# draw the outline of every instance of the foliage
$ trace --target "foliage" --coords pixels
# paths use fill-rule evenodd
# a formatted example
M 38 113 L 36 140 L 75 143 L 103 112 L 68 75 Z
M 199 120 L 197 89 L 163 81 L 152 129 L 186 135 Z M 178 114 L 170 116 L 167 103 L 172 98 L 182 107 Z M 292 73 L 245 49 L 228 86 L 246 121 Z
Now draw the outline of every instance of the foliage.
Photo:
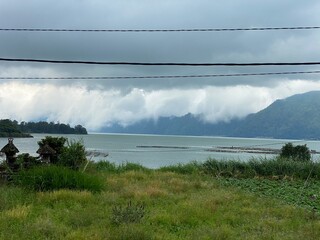
M 131 200 L 130 200 L 127 205 L 126 207 L 120 206 L 114 206 L 112 210 L 111 218 L 111 222 L 118 225 L 121 224 L 135 223 L 139 223 L 141 220 L 145 215 L 145 208 L 144 204 L 133 204 Z
M 21 186 L 34 190 L 39 191 L 50 191 L 60 189 L 88 190 L 94 192 L 100 192 L 104 186 L 98 177 L 84 173 L 72 170 L 61 166 L 50 165 L 46 166 L 35 167 L 29 170 L 20 171 L 18 175 L 14 177 L 14 183 Z
M 20 169 L 28 169 L 40 164 L 41 163 L 37 157 L 30 156 L 28 153 L 22 153 L 24 154 L 19 154 L 17 157 L 16 162 L 19 166 Z
M 83 166 L 87 159 L 86 160 L 86 155 L 85 148 L 82 142 L 83 141 L 79 141 L 71 140 L 67 142 L 67 146 L 62 149 L 62 153 L 59 155 L 58 160 L 58 164 L 64 166 L 68 167 L 75 170 L 79 170 L 80 167 Z
M 281 149 L 280 157 L 285 159 L 289 159 L 295 161 L 310 161 L 311 159 L 311 154 L 309 149 L 306 145 L 301 145 L 293 146 L 293 144 L 291 143 L 286 143 Z
M 42 147 L 47 144 L 56 151 L 58 155 L 61 154 L 64 148 L 65 143 L 67 142 L 67 138 L 63 137 L 57 137 L 47 136 L 43 139 L 40 140 L 42 141 L 38 141 L 39 148 L 40 147 Z
M 19 130 L 17 121 L 12 121 L 8 119 L 1 119 L 0 122 L 0 137 L 33 137 L 29 134 L 27 134 L 23 133 Z
M 203 163 L 203 169 L 204 173 L 216 176 L 217 177 L 224 177 L 247 178 L 260 177 L 273 178 L 278 179 L 292 177 L 290 178 L 305 179 L 310 178 L 320 180 L 320 163 L 307 162 L 293 161 L 286 161 L 280 158 L 279 159 L 263 160 L 259 160 L 253 159 L 247 162 L 228 160 L 225 161 L 221 160 L 210 159 Z
M 42 147 L 46 145 L 46 144 L 56 151 L 56 155 L 55 155 L 50 159 L 51 161 L 51 163 L 56 164 L 58 161 L 58 156 L 64 151 L 65 147 L 66 146 L 64 146 L 67 141 L 67 138 L 63 137 L 58 137 L 46 136 L 45 138 L 38 142 L 39 147 Z
M 17 125 L 20 130 L 24 132 L 37 133 L 42 133 L 69 134 L 87 134 L 87 130 L 82 126 L 80 125 L 76 125 L 73 129 L 69 124 L 49 122 L 41 121 L 39 122 L 21 122 L 21 123 Z

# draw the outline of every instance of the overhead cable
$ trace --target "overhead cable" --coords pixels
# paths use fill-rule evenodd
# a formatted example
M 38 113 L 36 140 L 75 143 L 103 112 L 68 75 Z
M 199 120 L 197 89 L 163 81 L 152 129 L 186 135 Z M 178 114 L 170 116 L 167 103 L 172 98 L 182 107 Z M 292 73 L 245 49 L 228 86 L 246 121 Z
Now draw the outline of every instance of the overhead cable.
M 256 63 L 258 62 L 248 63 L 193 63 L 171 62 L 127 62 L 105 61 L 92 61 L 70 60 L 58 60 L 38 59 L 8 58 L 0 58 L 0 61 L 15 62 L 30 62 L 43 63 L 66 64 L 79 64 L 102 65 L 123 65 L 146 66 L 206 66 L 233 66 L 237 67 L 250 66 L 288 66 L 309 65 L 320 65 L 320 62 L 264 62 Z
M 0 28 L 0 31 L 4 31 L 27 32 L 214 32 L 237 31 L 265 31 L 288 30 L 313 30 L 320 29 L 320 26 L 298 26 L 294 27 L 260 27 L 238 28 L 192 28 L 170 29 L 77 29 L 55 28 Z
M 10 77 L 0 76 L 0 80 L 106 80 L 119 79 L 117 80 L 126 79 L 161 79 L 184 78 L 198 78 L 229 77 L 233 77 L 254 76 L 277 75 L 284 75 L 307 74 L 320 74 L 320 70 L 315 71 L 302 71 L 280 72 L 275 72 L 253 73 L 247 73 L 225 74 L 212 74 L 190 75 L 169 75 L 147 76 L 90 76 L 84 77 L 86 76 L 78 77 Z

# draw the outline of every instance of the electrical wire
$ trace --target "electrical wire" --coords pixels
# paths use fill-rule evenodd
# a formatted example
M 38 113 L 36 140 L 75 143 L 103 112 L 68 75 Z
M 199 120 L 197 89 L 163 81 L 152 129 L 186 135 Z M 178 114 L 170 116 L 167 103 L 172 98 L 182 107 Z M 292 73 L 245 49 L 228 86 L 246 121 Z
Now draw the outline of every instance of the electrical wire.
M 137 79 L 161 79 L 184 78 L 203 78 L 226 77 L 234 77 L 251 76 L 255 76 L 278 75 L 285 75 L 308 74 L 320 74 L 320 69 L 315 71 L 302 71 L 280 72 L 275 72 L 253 73 L 247 73 L 225 74 L 213 74 L 191 75 L 175 75 L 143 76 L 90 76 L 84 77 L 86 76 L 78 77 L 12 77 L 0 76 L 0 80 L 106 80 Z
M 312 62 L 264 62 L 256 63 L 258 62 L 246 63 L 193 63 L 171 62 L 126 62 L 104 61 L 92 61 L 70 60 L 52 60 L 44 59 L 22 58 L 0 58 L 0 61 L 13 62 L 30 62 L 43 63 L 66 64 L 78 64 L 101 65 L 123 65 L 146 66 L 192 66 L 196 67 L 197 66 L 206 66 L 204 67 L 213 66 L 231 66 L 238 67 L 261 66 L 291 66 L 312 65 L 320 65 L 320 62 L 316 61 Z
M 320 29 L 320 26 L 298 26 L 296 27 L 260 27 L 238 28 L 192 28 L 170 29 L 76 29 L 54 28 L 0 28 L 0 31 L 28 32 L 121 32 L 134 32 L 138 33 L 145 32 L 215 32 L 238 31 L 268 31 L 291 30 L 315 30 Z

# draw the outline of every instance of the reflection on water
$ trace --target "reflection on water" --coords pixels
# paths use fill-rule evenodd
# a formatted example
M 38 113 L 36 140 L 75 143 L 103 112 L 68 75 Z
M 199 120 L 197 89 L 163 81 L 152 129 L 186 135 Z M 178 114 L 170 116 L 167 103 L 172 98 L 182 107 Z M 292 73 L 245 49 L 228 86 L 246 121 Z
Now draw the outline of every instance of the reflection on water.
M 273 158 L 275 154 L 285 143 L 290 142 L 294 144 L 307 144 L 308 148 L 320 152 L 320 141 L 283 140 L 275 139 L 259 139 L 237 138 L 213 137 L 166 136 L 154 135 L 137 135 L 115 134 L 100 134 L 78 135 L 55 135 L 53 134 L 49 136 L 63 136 L 72 139 L 83 141 L 87 151 L 89 159 L 98 160 L 105 159 L 119 164 L 125 162 L 132 162 L 139 163 L 149 168 L 153 168 L 180 163 L 186 163 L 194 160 L 199 161 L 204 161 L 209 158 L 224 159 L 247 160 L 253 157 L 266 158 Z M 14 143 L 20 151 L 20 153 L 29 153 L 36 156 L 36 151 L 38 147 L 37 142 L 49 134 L 33 134 L 34 138 L 14 139 Z M 0 138 L 0 147 L 4 146 L 8 140 L 5 138 Z M 319 155 L 315 154 L 313 158 L 317 159 Z M 262 150 L 268 148 L 268 152 Z M 242 150 L 247 148 L 247 151 Z

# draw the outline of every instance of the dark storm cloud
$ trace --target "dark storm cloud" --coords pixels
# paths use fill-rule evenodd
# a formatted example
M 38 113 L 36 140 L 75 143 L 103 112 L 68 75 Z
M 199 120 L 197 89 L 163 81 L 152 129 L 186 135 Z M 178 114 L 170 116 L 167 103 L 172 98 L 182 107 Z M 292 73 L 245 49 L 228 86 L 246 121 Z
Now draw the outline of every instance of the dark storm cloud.
M 0 51 L 2 57 L 24 58 L 65 59 L 112 61 L 161 62 L 244 62 L 267 61 L 316 61 L 318 57 L 320 37 L 320 31 L 301 31 L 293 31 L 186 33 L 84 33 L 0 32 L 1 42 Z M 39 1 L 2 1 L 0 7 L 0 20 L 2 27 L 24 28 L 125 29 L 164 29 L 187 28 L 210 28 L 303 26 L 316 25 L 320 22 L 320 18 L 316 11 L 320 9 L 318 1 L 269 1 L 265 2 L 249 0 L 219 1 L 83 1 Z M 111 75 L 116 76 L 141 75 L 204 74 L 293 70 L 293 68 L 260 68 L 256 69 L 244 68 L 202 68 L 164 67 L 106 67 L 49 65 L 49 67 L 56 70 L 58 74 L 62 73 L 75 76 L 82 75 Z M 264 78 L 251 78 L 242 79 L 196 79 L 152 81 L 148 80 L 110 81 L 105 85 L 117 87 L 132 85 L 139 87 L 160 87 L 212 85 L 237 84 L 240 80 L 245 83 L 252 84 L 265 84 Z M 36 64 L 41 68 L 45 64 Z M 297 70 L 307 70 L 301 67 Z

